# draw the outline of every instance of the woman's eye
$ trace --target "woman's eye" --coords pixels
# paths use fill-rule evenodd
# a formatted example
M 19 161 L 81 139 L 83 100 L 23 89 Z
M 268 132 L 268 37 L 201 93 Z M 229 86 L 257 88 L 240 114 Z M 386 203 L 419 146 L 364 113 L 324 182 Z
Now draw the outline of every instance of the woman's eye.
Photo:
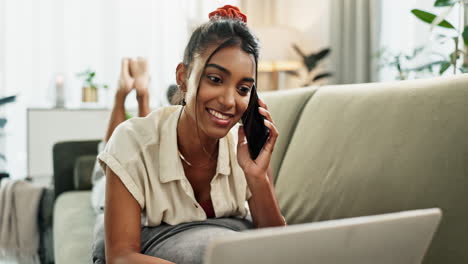
M 250 87 L 246 86 L 241 86 L 239 89 L 242 93 L 246 94 L 252 89 Z
M 221 79 L 215 76 L 208 76 L 208 79 L 214 83 L 221 83 Z

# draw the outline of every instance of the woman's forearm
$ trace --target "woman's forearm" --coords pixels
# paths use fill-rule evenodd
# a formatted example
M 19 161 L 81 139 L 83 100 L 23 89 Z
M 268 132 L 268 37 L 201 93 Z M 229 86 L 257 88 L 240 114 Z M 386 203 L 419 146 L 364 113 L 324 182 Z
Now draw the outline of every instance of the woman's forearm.
M 253 220 L 256 227 L 286 226 L 286 221 L 282 215 L 277 201 L 273 186 L 269 177 L 266 174 L 265 177 L 247 177 L 249 187 L 252 193 L 252 196 L 249 200 L 249 206 L 251 210 Z

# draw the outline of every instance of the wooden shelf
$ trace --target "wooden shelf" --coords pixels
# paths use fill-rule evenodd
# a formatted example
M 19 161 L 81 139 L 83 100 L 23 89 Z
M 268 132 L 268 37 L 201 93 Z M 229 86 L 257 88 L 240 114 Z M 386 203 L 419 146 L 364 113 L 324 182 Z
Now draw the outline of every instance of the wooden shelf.
M 301 61 L 291 60 L 279 60 L 277 61 L 260 61 L 258 67 L 258 72 L 261 73 L 270 73 L 271 75 L 274 90 L 279 90 L 279 73 L 284 72 L 292 71 L 296 71 L 300 69 L 303 65 Z
M 302 66 L 302 62 L 298 61 L 290 60 L 287 60 L 283 61 L 261 61 L 259 62 L 258 71 L 261 72 L 277 72 L 294 71 L 299 70 Z

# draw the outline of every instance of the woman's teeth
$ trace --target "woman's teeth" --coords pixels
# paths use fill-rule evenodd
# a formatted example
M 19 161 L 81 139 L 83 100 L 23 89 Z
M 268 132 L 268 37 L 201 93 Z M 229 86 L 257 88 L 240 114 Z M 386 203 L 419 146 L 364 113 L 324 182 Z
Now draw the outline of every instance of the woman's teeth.
M 208 109 L 209 113 L 216 117 L 220 119 L 226 120 L 230 118 L 230 116 L 222 114 L 222 113 L 215 111 L 211 109 Z

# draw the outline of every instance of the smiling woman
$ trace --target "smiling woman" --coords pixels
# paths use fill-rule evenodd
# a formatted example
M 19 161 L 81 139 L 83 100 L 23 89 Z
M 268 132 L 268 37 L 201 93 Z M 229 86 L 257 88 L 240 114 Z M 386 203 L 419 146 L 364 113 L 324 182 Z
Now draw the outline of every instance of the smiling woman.
M 246 24 L 246 18 L 237 7 L 225 6 L 210 14 L 210 21 L 197 28 L 192 35 L 185 50 L 183 62 L 179 63 L 176 69 L 176 78 L 180 105 L 162 108 L 143 118 L 136 118 L 128 120 L 117 127 L 110 138 L 105 149 L 98 157 L 100 164 L 106 172 L 106 199 L 104 219 L 98 218 L 93 249 L 93 263 L 117 262 L 128 263 L 201 263 L 205 248 L 211 238 L 232 232 L 241 231 L 249 228 L 285 225 L 274 192 L 270 164 L 271 157 L 278 133 L 267 107 L 261 100 L 257 100 L 256 87 L 259 46 L 258 40 L 250 31 Z M 257 111 L 264 117 L 254 126 L 267 127 L 270 133 L 258 156 L 253 160 L 250 155 L 244 129 L 238 122 L 252 111 Z M 249 206 L 245 207 L 246 200 Z
M 179 130 L 182 135 L 190 131 L 183 125 L 194 127 L 198 126 L 194 122 L 198 122 L 199 129 L 206 137 L 199 138 L 203 146 L 215 146 L 217 139 L 224 137 L 229 129 L 233 127 L 240 119 L 248 107 L 250 92 L 254 84 L 255 72 L 255 61 L 253 57 L 236 46 L 233 46 L 222 49 L 212 56 L 209 64 L 203 69 L 194 68 L 193 70 L 202 72 L 199 83 L 199 89 L 194 89 L 187 91 L 186 85 L 182 85 L 182 91 L 187 94 L 187 104 L 181 118 L 181 125 Z M 184 76 L 183 64 L 179 69 L 179 82 L 183 83 Z M 189 138 L 188 134 L 180 137 L 182 138 Z M 211 51 L 215 46 L 208 50 L 207 52 Z

